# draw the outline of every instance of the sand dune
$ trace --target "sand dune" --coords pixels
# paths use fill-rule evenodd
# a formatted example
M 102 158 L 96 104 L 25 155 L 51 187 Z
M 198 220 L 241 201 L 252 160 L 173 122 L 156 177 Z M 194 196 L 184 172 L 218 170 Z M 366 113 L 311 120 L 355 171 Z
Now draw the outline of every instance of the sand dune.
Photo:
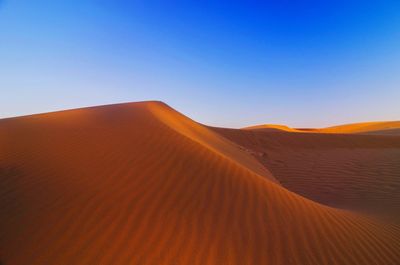
M 400 121 L 390 121 L 386 122 L 374 122 L 356 123 L 336 126 L 325 128 L 320 131 L 328 133 L 330 132 L 337 133 L 357 133 L 380 134 L 395 134 L 400 135 Z
M 246 127 L 241 129 L 248 130 L 255 130 L 267 132 L 280 131 L 290 132 L 311 133 L 325 133 L 348 134 L 365 134 L 388 135 L 400 135 L 400 121 L 389 121 L 385 122 L 375 122 L 355 123 L 335 126 L 324 128 L 292 128 L 285 125 L 265 124 Z
M 283 186 L 296 193 L 323 204 L 344 209 L 350 209 L 369 213 L 390 216 L 400 220 L 400 136 L 391 136 L 339 134 L 301 133 L 254 131 L 215 128 L 216 131 L 241 145 L 270 170 Z
M 355 212 L 332 208 L 309 200 L 289 190 L 277 183 L 275 177 L 265 168 L 235 139 L 226 133 L 224 138 L 221 133 L 194 122 L 159 102 L 141 102 L 80 109 L 0 120 L 0 259 L 3 264 L 125 264 L 149 265 L 206 264 L 225 265 L 284 264 L 400 264 L 400 226 Z
M 242 128 L 242 130 L 253 130 L 267 132 L 291 132 L 308 133 L 312 133 L 321 132 L 319 131 L 323 129 L 311 128 L 292 128 L 288 126 L 284 125 L 270 124 L 264 124 L 260 125 L 250 126 Z
M 267 124 L 262 124 L 264 125 L 259 125 L 251 126 L 243 128 L 241 129 L 248 130 L 253 130 L 272 131 L 281 131 L 293 132 L 297 132 L 301 131 L 293 128 L 291 128 L 285 125 Z

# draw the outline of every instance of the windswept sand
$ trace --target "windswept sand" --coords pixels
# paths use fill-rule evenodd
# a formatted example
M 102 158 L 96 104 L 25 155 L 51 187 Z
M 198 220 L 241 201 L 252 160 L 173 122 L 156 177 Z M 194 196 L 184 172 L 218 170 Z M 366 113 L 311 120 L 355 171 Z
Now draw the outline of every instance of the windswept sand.
M 323 204 L 344 209 L 356 210 L 362 212 L 396 219 L 400 220 L 400 136 L 363 135 L 347 134 L 296 133 L 286 132 L 270 132 L 261 130 L 241 130 L 218 128 L 212 128 L 217 132 L 240 145 L 269 169 L 277 180 L 286 188 L 298 194 Z
M 375 122 L 355 123 L 335 126 L 324 128 L 292 128 L 285 125 L 266 124 L 251 126 L 243 128 L 243 130 L 254 130 L 266 132 L 277 132 L 282 131 L 289 132 L 312 133 L 321 133 L 344 134 L 362 134 L 385 135 L 400 135 L 400 121 L 387 121 L 385 122 Z
M 373 134 L 387 134 L 400 135 L 400 121 L 389 121 L 387 122 L 372 122 L 358 123 L 342 125 L 325 128 L 321 130 L 321 132 L 332 133 L 350 133 Z
M 278 184 L 282 177 L 271 174 L 243 145 L 229 133 L 224 134 L 230 141 L 214 130 L 194 122 L 160 102 L 141 102 L 80 109 L 0 120 L 0 260 L 4 265 L 25 264 L 69 264 L 201 265 L 308 264 L 381 264 L 394 265 L 400 263 L 400 226 L 355 212 L 332 208 L 307 199 Z
M 254 130 L 271 131 L 282 131 L 293 132 L 297 132 L 300 130 L 292 128 L 291 128 L 285 125 L 267 124 L 262 124 L 264 125 L 259 125 L 251 126 L 243 128 L 245 130 Z

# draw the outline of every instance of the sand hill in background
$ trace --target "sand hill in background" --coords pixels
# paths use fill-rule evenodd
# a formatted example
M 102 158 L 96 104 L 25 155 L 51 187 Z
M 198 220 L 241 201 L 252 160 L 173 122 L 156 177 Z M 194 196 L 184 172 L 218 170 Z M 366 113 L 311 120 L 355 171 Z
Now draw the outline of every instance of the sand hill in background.
M 400 121 L 385 121 L 383 122 L 375 122 L 355 123 L 335 126 L 324 128 L 291 128 L 285 125 L 266 124 L 251 126 L 243 128 L 245 130 L 255 130 L 267 132 L 278 131 L 312 133 L 321 133 L 344 134 L 364 134 L 387 135 L 400 135 Z
M 13 264 L 69 264 L 201 265 L 308 264 L 400 264 L 400 223 L 389 212 L 395 209 L 388 206 L 383 214 L 369 215 L 355 207 L 350 211 L 346 205 L 353 200 L 347 197 L 344 201 L 327 200 L 316 190 L 326 186 L 339 190 L 348 185 L 351 190 L 370 190 L 374 200 L 378 198 L 385 203 L 395 197 L 398 180 L 392 174 L 399 176 L 398 167 L 383 170 L 385 166 L 396 162 L 384 160 L 383 149 L 391 150 L 386 157 L 397 156 L 399 138 L 366 139 L 361 135 L 353 135 L 359 153 L 347 154 L 350 160 L 347 171 L 333 159 L 343 158 L 341 154 L 330 153 L 338 144 L 350 149 L 346 144 L 354 139 L 299 139 L 285 138 L 290 133 L 266 135 L 250 130 L 226 130 L 207 127 L 193 121 L 160 102 L 141 102 L 79 109 L 0 120 L 0 260 L 4 265 Z M 329 163 L 315 171 L 304 171 L 301 160 L 312 161 L 322 153 L 321 163 Z M 357 179 L 343 183 L 337 176 L 351 172 L 352 164 L 356 169 Z M 374 168 L 364 161 L 376 161 L 383 168 L 369 176 L 363 174 Z M 388 190 L 373 189 L 376 176 Z M 274 164 L 290 165 L 287 170 Z M 299 175 L 289 174 L 290 170 L 299 171 Z M 381 150 L 365 154 L 362 150 Z M 294 181 L 302 176 L 304 180 Z M 318 175 L 319 172 L 332 174 Z

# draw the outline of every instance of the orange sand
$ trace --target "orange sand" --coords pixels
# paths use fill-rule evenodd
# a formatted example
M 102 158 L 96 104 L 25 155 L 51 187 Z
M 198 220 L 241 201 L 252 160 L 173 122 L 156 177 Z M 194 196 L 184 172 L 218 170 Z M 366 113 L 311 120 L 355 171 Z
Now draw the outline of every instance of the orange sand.
M 351 133 L 384 134 L 391 134 L 400 135 L 400 121 L 389 121 L 387 122 L 374 122 L 358 123 L 343 125 L 335 126 L 322 129 L 321 132 L 331 133 L 329 132 L 338 133 Z
M 352 134 L 365 134 L 388 135 L 400 135 L 400 121 L 389 121 L 385 122 L 373 122 L 357 123 L 341 125 L 324 128 L 291 128 L 285 125 L 266 124 L 260 125 L 251 126 L 243 128 L 243 130 L 254 130 L 267 132 L 278 131 L 310 133 L 326 133 L 347 134 L 351 133 Z
M 391 224 L 376 217 L 371 217 L 355 212 L 332 208 L 312 201 L 288 190 L 276 182 L 282 176 L 274 176 L 245 148 L 225 138 L 215 130 L 194 122 L 160 102 L 141 102 L 80 109 L 0 120 L 0 260 L 4 265 L 25 264 L 89 264 L 186 265 L 325 264 L 400 264 L 400 227 L 398 223 Z
M 259 125 L 251 126 L 243 128 L 245 130 L 254 130 L 273 131 L 281 131 L 294 132 L 298 132 L 299 130 L 292 128 L 289 127 L 285 125 L 267 124 L 262 124 L 264 125 Z
M 273 173 L 274 177 L 285 187 L 298 194 L 323 204 L 344 209 L 349 209 L 357 211 L 386 217 L 391 216 L 400 219 L 400 136 L 363 135 L 347 134 L 303 133 L 271 132 L 256 130 L 241 130 L 214 128 L 217 132 L 240 145 Z

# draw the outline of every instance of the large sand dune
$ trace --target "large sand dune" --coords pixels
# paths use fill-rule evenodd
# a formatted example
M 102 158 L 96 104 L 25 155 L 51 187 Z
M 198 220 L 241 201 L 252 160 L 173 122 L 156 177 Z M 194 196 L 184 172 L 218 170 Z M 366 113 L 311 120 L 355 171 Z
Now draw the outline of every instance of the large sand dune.
M 249 143 L 233 138 L 234 133 L 211 129 L 189 119 L 160 102 L 141 102 L 80 109 L 0 120 L 0 258 L 3 265 L 25 264 L 99 264 L 172 265 L 185 264 L 202 265 L 305 264 L 400 264 L 400 225 L 379 218 L 331 207 L 313 201 L 286 189 L 281 176 L 274 176 L 274 171 L 264 167 L 253 151 L 242 146 Z M 387 142 L 388 148 L 396 149 L 392 142 Z M 359 144 L 373 144 L 367 139 Z M 360 187 L 366 185 L 360 177 Z M 323 145 L 319 150 L 323 153 Z

